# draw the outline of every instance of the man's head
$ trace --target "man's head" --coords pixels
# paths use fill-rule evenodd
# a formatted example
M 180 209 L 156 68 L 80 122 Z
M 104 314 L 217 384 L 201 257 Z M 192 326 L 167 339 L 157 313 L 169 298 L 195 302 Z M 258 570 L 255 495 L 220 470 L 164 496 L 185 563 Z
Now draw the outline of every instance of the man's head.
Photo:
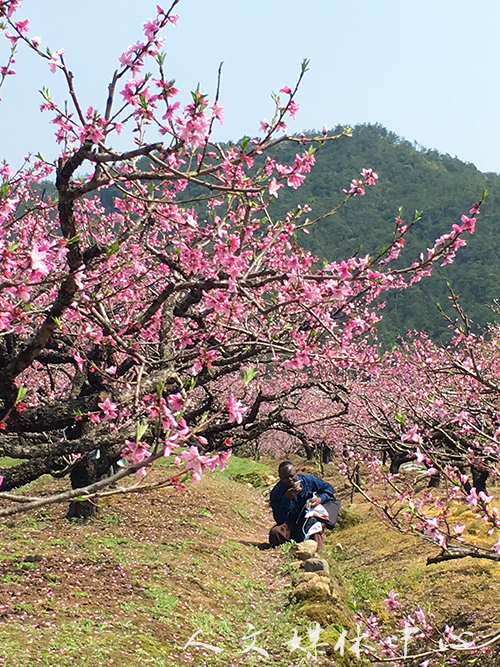
M 294 465 L 289 461 L 284 461 L 279 467 L 278 471 L 280 480 L 284 485 L 287 489 L 292 488 L 297 480 L 297 471 Z

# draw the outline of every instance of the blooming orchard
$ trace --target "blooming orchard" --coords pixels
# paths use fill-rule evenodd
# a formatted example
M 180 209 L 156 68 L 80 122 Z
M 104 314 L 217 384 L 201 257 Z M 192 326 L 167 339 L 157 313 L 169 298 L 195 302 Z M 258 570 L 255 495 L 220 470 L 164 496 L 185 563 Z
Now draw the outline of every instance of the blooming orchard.
M 349 412 L 335 426 L 330 434 L 343 443 L 345 473 L 350 473 L 360 466 L 369 471 L 370 487 L 376 481 L 382 482 L 384 492 L 366 489 L 362 492 L 373 501 L 399 531 L 417 533 L 441 549 L 441 555 L 430 558 L 429 562 L 469 556 L 500 560 L 500 528 L 499 511 L 487 489 L 487 483 L 498 479 L 500 458 L 499 383 L 499 327 L 495 326 L 482 333 L 474 333 L 455 296 L 451 295 L 459 316 L 452 345 L 439 348 L 423 333 L 412 333 L 404 344 L 365 369 L 365 376 L 358 377 L 351 385 Z M 470 534 L 465 538 L 465 519 L 483 518 L 490 546 L 483 535 L 476 542 Z M 453 521 L 453 516 L 464 503 L 470 513 L 459 511 L 461 521 Z M 384 458 L 390 459 L 390 468 L 382 465 Z
M 377 257 L 353 257 L 317 268 L 316 259 L 298 246 L 294 236 L 315 223 L 308 205 L 290 211 L 283 220 L 275 220 L 270 206 L 283 188 L 298 188 L 315 163 L 315 151 L 325 142 L 349 135 L 287 136 L 286 120 L 297 112 L 296 91 L 308 65 L 304 61 L 296 87 L 284 86 L 274 100 L 273 118 L 261 122 L 260 135 L 226 147 L 211 141 L 212 126 L 224 120 L 218 90 L 213 100 L 197 88 L 186 104 L 165 67 L 162 31 L 175 27 L 177 1 L 144 24 L 143 38 L 120 54 L 104 109 L 81 107 L 74 78 L 66 64 L 63 49 L 42 51 L 38 37 L 32 37 L 18 0 L 0 0 L 3 30 L 10 51 L 0 80 L 7 98 L 17 49 L 24 47 L 47 62 L 49 71 L 65 78 L 72 107 L 59 105 L 44 88 L 42 109 L 55 127 L 59 156 L 55 162 L 33 157 L 16 174 L 3 162 L 0 196 L 0 453 L 26 462 L 0 470 L 3 496 L 46 473 L 71 476 L 73 491 L 0 509 L 3 516 L 51 502 L 77 498 L 69 514 L 90 512 L 92 506 L 81 501 L 99 495 L 107 485 L 135 472 L 147 472 L 156 459 L 173 454 L 178 468 L 161 483 L 179 486 L 192 473 L 196 481 L 204 469 L 224 464 L 231 447 L 277 427 L 293 434 L 302 430 L 287 415 L 289 397 L 316 390 L 335 403 L 347 374 L 377 360 L 377 351 L 364 342 L 379 318 L 372 303 L 384 290 L 404 288 L 431 272 L 433 262 L 450 262 L 467 232 L 473 232 L 473 218 L 453 227 L 410 267 L 390 270 L 387 262 L 398 257 L 411 226 L 398 217 L 390 246 Z M 366 167 L 344 192 L 326 218 L 377 181 L 377 175 Z M 124 132 L 135 138 L 129 151 L 118 152 L 111 147 L 114 135 Z M 280 163 L 279 147 L 292 141 L 298 150 L 291 164 Z M 112 210 L 103 206 L 104 193 L 113 188 Z M 122 469 L 102 481 L 102 474 L 118 462 Z M 56 178 L 53 195 L 48 179 Z

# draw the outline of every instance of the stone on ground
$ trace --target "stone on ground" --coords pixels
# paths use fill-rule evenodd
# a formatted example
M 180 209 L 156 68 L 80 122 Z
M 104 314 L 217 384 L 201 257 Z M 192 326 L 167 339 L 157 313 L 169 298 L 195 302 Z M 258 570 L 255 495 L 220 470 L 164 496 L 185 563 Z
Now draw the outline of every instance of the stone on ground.
M 324 559 L 318 558 L 310 558 L 304 562 L 304 568 L 305 572 L 309 572 L 324 571 L 329 573 L 329 566 L 328 562 Z
M 290 594 L 300 601 L 310 599 L 329 598 L 331 594 L 331 582 L 325 578 L 315 575 L 310 580 L 301 582 Z
M 307 540 L 303 542 L 293 545 L 290 550 L 290 553 L 297 557 L 300 560 L 304 561 L 316 555 L 317 549 L 317 542 L 313 540 Z

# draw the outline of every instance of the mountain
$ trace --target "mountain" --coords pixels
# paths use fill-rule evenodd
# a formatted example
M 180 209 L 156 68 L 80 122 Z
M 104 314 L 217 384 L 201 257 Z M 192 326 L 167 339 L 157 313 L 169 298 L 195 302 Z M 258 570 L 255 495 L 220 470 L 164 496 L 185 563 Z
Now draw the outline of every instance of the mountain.
M 485 187 L 489 195 L 482 207 L 474 236 L 467 238 L 467 247 L 460 249 L 454 264 L 436 268 L 433 277 L 425 279 L 410 289 L 389 294 L 380 329 L 381 340 L 387 346 L 393 345 L 398 335 L 410 329 L 427 330 L 435 340 L 449 340 L 450 333 L 446 322 L 436 309 L 437 302 L 453 317 L 453 311 L 449 305 L 447 281 L 460 297 L 461 304 L 474 322 L 482 327 L 496 318 L 488 306 L 499 296 L 500 272 L 500 176 L 492 173 L 482 173 L 473 165 L 408 142 L 379 125 L 357 125 L 352 137 L 326 143 L 316 154 L 316 165 L 299 190 L 281 189 L 272 210 L 274 217 L 280 216 L 297 204 L 312 203 L 311 218 L 324 214 L 343 199 L 342 189 L 358 176 L 362 168 L 371 167 L 380 175 L 377 185 L 367 189 L 365 197 L 357 197 L 339 212 L 311 229 L 310 235 L 300 234 L 299 243 L 316 254 L 322 260 L 339 260 L 352 255 L 361 246 L 361 254 L 377 252 L 391 241 L 398 206 L 402 206 L 404 220 L 410 223 L 416 210 L 422 211 L 422 218 L 408 237 L 402 260 L 413 261 L 443 233 L 479 200 Z M 280 148 L 280 160 L 291 162 L 298 149 L 295 145 Z

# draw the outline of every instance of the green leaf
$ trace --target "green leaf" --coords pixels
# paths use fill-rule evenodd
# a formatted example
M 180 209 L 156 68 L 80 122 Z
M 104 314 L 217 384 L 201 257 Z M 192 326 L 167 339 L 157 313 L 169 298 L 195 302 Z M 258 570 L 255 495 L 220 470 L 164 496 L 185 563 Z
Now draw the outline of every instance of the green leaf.
M 17 396 L 15 402 L 16 405 L 21 402 L 25 399 L 29 391 L 29 389 L 21 385 L 18 389 Z
M 50 101 L 50 92 L 48 88 L 44 87 L 42 87 L 42 89 L 38 91 L 46 101 Z
M 245 386 L 249 384 L 258 374 L 258 371 L 253 367 L 249 367 L 244 370 L 244 378 Z
M 119 250 L 119 242 L 116 238 L 115 240 L 112 244 L 107 250 L 106 254 L 108 258 L 114 254 Z
M 165 383 L 160 381 L 157 386 L 157 393 L 160 398 L 162 397 L 164 387 Z
M 310 62 L 310 59 L 308 59 L 304 58 L 301 64 L 301 70 L 302 74 L 303 74 L 308 71 Z
M 136 428 L 136 442 L 140 442 L 150 426 L 146 423 L 138 422 Z
M 242 151 L 246 151 L 250 143 L 251 139 L 249 136 L 244 136 L 241 141 L 241 147 Z
M 405 425 L 406 421 L 406 415 L 403 413 L 397 413 L 396 411 L 395 416 L 395 418 L 400 424 Z

